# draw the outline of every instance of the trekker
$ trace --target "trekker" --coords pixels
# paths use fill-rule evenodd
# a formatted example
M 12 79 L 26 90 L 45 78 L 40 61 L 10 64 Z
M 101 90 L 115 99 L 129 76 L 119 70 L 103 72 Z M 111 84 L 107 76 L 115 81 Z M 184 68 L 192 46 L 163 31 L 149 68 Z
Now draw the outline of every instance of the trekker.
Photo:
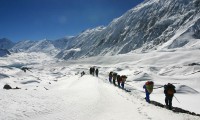
M 124 89 L 124 85 L 127 78 L 127 76 L 123 75 L 121 77 L 122 82 L 121 80 L 121 84 L 123 90 Z
M 95 71 L 97 77 L 98 77 L 99 69 L 98 71 L 98 67 Z
M 112 70 L 109 74 L 109 82 L 112 83 L 112 75 L 113 77 L 112 73 L 113 74 Z
M 169 83 L 166 85 L 164 85 L 164 89 L 165 99 L 166 107 L 171 110 L 172 108 L 172 101 L 174 94 L 175 92 L 176 94 L 175 86 L 173 84 Z
M 90 70 L 90 75 L 92 75 L 92 67 L 90 67 L 89 72 Z
M 150 103 L 150 94 L 151 94 L 153 90 L 154 82 L 152 81 L 147 81 L 143 87 L 145 89 L 146 97 L 145 96 L 146 102 Z
M 113 84 L 116 85 L 115 80 L 116 82 L 117 77 L 117 73 L 113 73 Z
M 94 66 L 93 68 L 92 66 L 92 74 L 94 77 L 95 70 Z
M 118 87 L 120 87 L 121 78 L 120 75 L 117 75 L 117 79 Z
M 81 77 L 86 74 L 85 73 L 83 70 L 81 73 Z

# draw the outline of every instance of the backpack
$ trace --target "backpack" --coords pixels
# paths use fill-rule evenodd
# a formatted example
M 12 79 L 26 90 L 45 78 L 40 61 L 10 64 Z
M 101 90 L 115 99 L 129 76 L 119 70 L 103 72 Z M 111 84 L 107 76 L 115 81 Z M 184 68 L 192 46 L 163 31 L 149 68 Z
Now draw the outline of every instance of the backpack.
M 145 84 L 146 88 L 149 93 L 152 93 L 153 91 L 154 82 L 152 81 L 147 81 Z
M 123 75 L 121 76 L 122 82 L 125 82 L 127 78 L 127 76 Z
M 173 95 L 175 92 L 175 86 L 169 83 L 166 85 L 165 86 L 166 94 L 171 95 L 169 96 L 173 96 Z

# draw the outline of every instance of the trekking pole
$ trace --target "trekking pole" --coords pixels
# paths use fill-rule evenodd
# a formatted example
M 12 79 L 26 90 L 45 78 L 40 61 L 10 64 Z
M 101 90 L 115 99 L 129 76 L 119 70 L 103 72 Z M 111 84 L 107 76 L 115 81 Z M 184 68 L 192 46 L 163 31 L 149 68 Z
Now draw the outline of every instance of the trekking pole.
M 164 87 L 165 86 L 159 86 L 161 87 L 154 88 L 152 89 L 156 89 Z
M 174 96 L 176 100 L 180 103 L 178 99 L 177 100 L 176 96 Z

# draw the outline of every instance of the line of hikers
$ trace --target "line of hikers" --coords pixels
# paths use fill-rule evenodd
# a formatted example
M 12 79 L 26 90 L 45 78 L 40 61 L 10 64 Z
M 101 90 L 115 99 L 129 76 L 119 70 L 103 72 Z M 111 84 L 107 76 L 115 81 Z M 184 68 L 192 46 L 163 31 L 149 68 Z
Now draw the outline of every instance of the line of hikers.
M 98 77 L 99 71 L 97 67 L 95 70 L 95 67 L 90 67 L 89 71 L 90 75 L 96 76 L 95 75 Z M 86 74 L 85 71 L 82 71 L 81 73 L 81 77 Z
M 160 87 L 164 87 L 165 101 L 166 107 L 171 110 L 172 108 L 172 101 L 174 94 L 175 92 L 176 94 L 175 86 L 173 84 L 169 83 L 163 86 Z M 143 88 L 145 89 L 146 96 L 145 98 L 148 103 L 150 103 L 150 94 L 154 91 L 152 90 L 156 88 L 152 88 L 154 87 L 154 82 L 152 81 L 148 81 L 144 84 Z
M 150 95 L 153 91 L 153 89 L 157 89 L 163 87 L 164 87 L 165 100 L 166 108 L 170 109 L 171 111 L 172 107 L 172 100 L 174 96 L 174 93 L 176 93 L 175 86 L 171 83 L 169 83 L 163 86 L 156 88 L 154 88 L 154 82 L 152 81 L 148 81 L 144 84 L 143 88 L 145 89 L 146 98 L 145 96 L 146 102 L 150 103 Z M 123 75 L 120 76 L 120 75 L 115 72 L 112 72 L 112 70 L 109 74 L 109 82 L 114 84 L 116 87 L 118 84 L 118 87 L 122 88 L 123 89 L 124 89 L 124 85 L 127 78 L 127 76 Z M 116 81 L 117 81 L 117 85 L 116 85 Z
M 118 87 L 122 87 L 120 88 L 124 89 L 124 85 L 127 78 L 127 76 L 123 75 L 120 76 L 120 75 L 115 72 L 112 72 L 112 70 L 109 74 L 109 82 L 114 84 L 116 87 L 116 80 L 117 82 Z
M 91 76 L 92 74 L 94 76 L 95 74 L 98 78 L 99 71 L 97 67 L 95 70 L 95 67 L 90 67 L 89 71 Z
M 164 87 L 165 101 L 166 107 L 171 110 L 172 108 L 172 101 L 174 94 L 175 92 L 176 94 L 175 86 L 173 84 L 169 83 L 165 85 L 158 88 Z M 112 72 L 112 70 L 109 74 L 109 82 L 114 84 L 116 87 L 116 80 L 117 82 L 118 87 L 122 87 L 120 88 L 124 89 L 124 85 L 127 78 L 127 76 L 123 75 L 119 76 L 121 75 L 119 75 L 115 72 Z M 154 86 L 154 82 L 152 81 L 147 81 L 144 85 L 143 87 L 145 90 L 146 97 L 145 98 L 148 103 L 150 103 L 150 94 L 154 91 L 152 90 L 157 88 L 153 88 Z

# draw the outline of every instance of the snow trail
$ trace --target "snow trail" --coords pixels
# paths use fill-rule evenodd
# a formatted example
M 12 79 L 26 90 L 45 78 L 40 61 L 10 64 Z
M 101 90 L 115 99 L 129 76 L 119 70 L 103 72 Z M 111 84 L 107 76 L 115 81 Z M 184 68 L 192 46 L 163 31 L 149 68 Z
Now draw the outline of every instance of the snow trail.
M 80 77 L 76 76 L 71 79 L 65 78 L 69 80 L 62 81 L 57 87 L 62 89 L 56 89 L 54 90 L 60 94 L 54 97 L 60 98 L 56 101 L 61 105 L 59 109 L 55 109 L 51 112 L 52 114 L 41 115 L 38 119 L 44 120 L 51 118 L 52 120 L 56 119 L 65 120 L 95 120 L 119 120 L 123 119 L 128 120 L 165 120 L 166 118 L 162 116 L 168 116 L 169 119 L 184 120 L 193 118 L 194 120 L 200 118 L 184 114 L 174 114 L 173 112 L 163 109 L 154 106 L 147 103 L 140 97 L 136 95 L 132 95 L 127 93 L 122 90 L 107 83 L 101 79 L 88 75 L 84 75 L 86 76 Z
M 7 59 L 4 66 L 15 63 L 14 60 L 21 58 L 17 63 L 29 63 L 32 72 L 27 71 L 26 73 L 17 68 L 11 68 L 0 67 L 2 71 L 0 74 L 8 76 L 9 77 L 2 78 L 0 84 L 2 88 L 5 82 L 9 82 L 13 87 L 17 86 L 23 89 L 15 90 L 8 90 L 0 89 L 0 120 L 95 120 L 148 120 L 164 120 L 168 119 L 183 120 L 200 120 L 199 117 L 186 114 L 177 114 L 171 111 L 149 104 L 145 102 L 141 86 L 146 81 L 134 81 L 138 76 L 138 80 L 154 77 L 153 75 L 157 73 L 159 67 L 151 66 L 153 70 L 154 74 L 151 74 L 151 71 L 145 67 L 139 68 L 134 67 L 135 63 L 138 63 L 139 58 L 131 63 L 132 57 L 131 55 L 127 55 L 128 60 L 125 62 L 119 55 L 117 59 L 123 61 L 118 64 L 114 62 L 114 63 L 108 66 L 109 64 L 101 61 L 109 61 L 111 57 L 103 59 L 102 58 L 97 61 L 101 63 L 99 66 L 101 65 L 99 77 L 95 77 L 87 74 L 92 62 L 94 61 L 92 58 L 84 62 L 68 62 L 68 64 L 64 64 L 63 62 L 55 63 L 58 62 L 49 58 L 49 62 L 45 59 L 36 61 L 39 63 L 31 66 L 32 59 L 28 59 L 22 54 L 16 54 Z M 128 82 L 131 86 L 132 90 L 131 92 L 127 92 L 114 86 L 104 79 L 108 77 L 106 73 L 111 70 L 115 70 L 120 74 L 128 74 Z M 160 93 L 163 91 L 158 89 L 151 95 L 151 99 L 158 101 L 157 99 L 163 100 Z M 87 73 L 81 78 L 79 72 L 84 70 Z M 145 63 L 145 65 L 147 64 L 146 60 L 140 62 L 141 66 Z M 40 59 L 47 56 L 38 55 L 38 59 Z M 156 80 L 156 84 L 160 82 L 160 86 L 164 82 Z M 153 60 L 149 59 L 148 61 L 151 62 L 157 60 L 152 58 Z M 175 96 L 179 97 L 182 94 L 178 94 Z M 4 64 L 5 59 L 1 59 Z M 184 104 L 188 105 L 189 101 Z M 113 61 L 117 58 L 113 57 Z M 147 71 L 141 73 L 139 71 Z M 191 94 L 190 97 L 195 98 Z M 37 58 L 36 54 L 34 58 Z M 178 82 L 175 79 L 174 82 Z M 198 95 L 196 95 L 198 99 Z

